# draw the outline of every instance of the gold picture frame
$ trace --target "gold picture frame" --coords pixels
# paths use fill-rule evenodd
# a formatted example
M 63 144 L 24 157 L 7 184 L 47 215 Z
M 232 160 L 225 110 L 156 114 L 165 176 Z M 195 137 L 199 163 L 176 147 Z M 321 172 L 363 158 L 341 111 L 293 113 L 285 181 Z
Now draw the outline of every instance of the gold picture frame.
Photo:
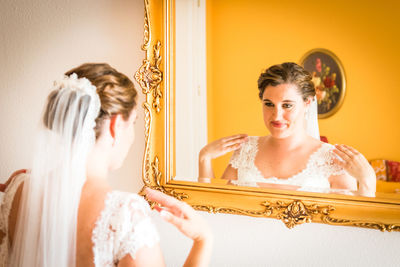
M 186 202 L 196 209 L 213 213 L 224 213 L 259 217 L 274 218 L 282 221 L 289 229 L 297 225 L 312 222 L 332 225 L 353 226 L 388 231 L 400 231 L 400 201 L 395 199 L 379 199 L 341 195 L 326 195 L 326 194 L 244 187 L 214 183 L 202 183 L 183 181 L 176 181 L 172 179 L 174 172 L 174 154 L 173 150 L 174 138 L 174 122 L 173 111 L 175 103 L 173 86 L 175 82 L 174 69 L 174 35 L 173 26 L 174 2 L 169 0 L 145 0 L 144 39 L 142 49 L 145 53 L 145 57 L 141 66 L 134 76 L 146 98 L 143 106 L 145 113 L 145 149 L 143 163 L 143 178 L 144 186 L 159 190 Z
M 318 118 L 321 119 L 330 117 L 338 111 L 343 104 L 346 92 L 346 75 L 342 64 L 338 57 L 334 53 L 327 49 L 317 48 L 309 51 L 301 58 L 300 63 L 304 68 L 312 74 L 315 87 L 316 88 L 318 105 Z

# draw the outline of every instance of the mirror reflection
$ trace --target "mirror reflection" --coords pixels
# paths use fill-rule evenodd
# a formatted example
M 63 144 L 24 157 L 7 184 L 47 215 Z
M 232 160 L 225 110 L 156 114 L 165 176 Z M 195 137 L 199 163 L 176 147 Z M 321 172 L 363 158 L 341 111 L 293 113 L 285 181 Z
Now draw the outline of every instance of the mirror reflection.
M 288 179 L 306 171 L 310 162 L 327 147 L 337 166 L 342 165 L 346 156 L 361 155 L 355 171 L 372 178 L 372 169 L 377 177 L 376 189 L 378 197 L 399 198 L 400 180 L 399 173 L 400 129 L 395 123 L 399 115 L 396 100 L 400 95 L 396 70 L 400 54 L 398 50 L 399 40 L 393 39 L 400 31 L 396 25 L 394 9 L 387 0 L 380 3 L 365 3 L 361 6 L 348 2 L 323 3 L 319 1 L 286 2 L 260 1 L 198 1 L 176 0 L 176 30 L 176 103 L 175 107 L 176 121 L 176 154 L 175 179 L 195 181 L 199 178 L 214 183 L 269 187 L 284 189 L 353 194 L 360 194 L 360 180 L 354 172 L 347 170 L 344 179 L 323 179 L 325 185 L 287 184 Z M 278 103 L 283 111 L 283 99 L 275 99 L 274 90 L 266 90 L 260 99 L 257 83 L 259 76 L 270 66 L 284 62 L 299 62 L 303 55 L 315 48 L 326 48 L 336 54 L 342 62 L 347 82 L 346 94 L 342 106 L 333 116 L 318 120 L 320 135 L 325 137 L 329 143 L 322 143 L 316 139 L 310 139 L 305 146 L 299 146 L 297 151 L 289 153 L 295 147 L 287 146 L 285 152 L 273 147 L 271 142 L 275 129 L 265 123 L 265 110 L 270 104 L 275 108 Z M 246 180 L 240 179 L 242 171 L 231 164 L 238 161 L 244 148 L 255 150 L 251 175 Z M 203 152 L 222 140 L 230 144 L 231 152 L 210 157 L 206 152 L 207 167 L 203 168 Z M 313 101 L 309 99 L 303 103 L 304 112 Z M 253 177 L 266 177 L 270 183 L 260 181 Z M 371 192 L 374 183 L 370 181 L 367 191 Z M 282 120 L 278 119 L 275 126 L 281 126 Z M 334 144 L 347 144 L 335 148 Z M 328 168 L 326 172 L 336 174 Z M 350 10 L 359 10 L 356 14 Z
M 277 188 L 305 191 L 329 193 L 330 192 L 351 194 L 355 192 L 360 195 L 371 197 L 375 196 L 376 184 L 375 172 L 363 155 L 353 148 L 345 145 L 338 145 L 334 146 L 320 141 L 318 122 L 318 108 L 315 87 L 310 73 L 296 63 L 288 62 L 272 66 L 260 75 L 258 81 L 258 95 L 261 101 L 264 124 L 271 134 L 263 137 L 256 136 L 236 135 L 222 138 L 207 145 L 199 152 L 199 181 L 201 182 L 208 178 L 214 178 L 211 160 L 234 150 L 228 166 L 222 175 L 222 179 L 227 179 L 232 184 L 247 186 L 270 187 L 276 185 Z

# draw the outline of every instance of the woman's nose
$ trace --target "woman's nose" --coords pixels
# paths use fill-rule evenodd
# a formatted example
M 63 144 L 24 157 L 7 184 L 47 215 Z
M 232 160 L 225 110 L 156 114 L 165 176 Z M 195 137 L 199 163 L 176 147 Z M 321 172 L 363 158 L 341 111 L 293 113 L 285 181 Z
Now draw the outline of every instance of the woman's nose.
M 282 119 L 283 111 L 281 108 L 277 107 L 275 107 L 273 113 L 273 118 L 274 120 L 278 120 Z

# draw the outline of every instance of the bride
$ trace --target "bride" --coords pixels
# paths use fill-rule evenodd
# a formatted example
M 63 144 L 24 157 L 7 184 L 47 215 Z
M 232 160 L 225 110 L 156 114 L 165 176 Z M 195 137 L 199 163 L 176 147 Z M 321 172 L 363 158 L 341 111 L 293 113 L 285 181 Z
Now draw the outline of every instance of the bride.
M 150 208 L 146 201 L 136 194 L 111 190 L 106 180 L 109 171 L 120 167 L 134 139 L 134 124 L 137 118 L 136 111 L 136 91 L 132 82 L 124 75 L 106 64 L 84 64 L 66 73 L 63 79 L 55 83 L 46 105 L 32 169 L 29 173 L 22 171 L 15 173 L 1 189 L 6 191 L 0 207 L 0 266 L 164 266 L 159 244 L 158 234 L 149 216 Z M 164 219 L 176 226 L 180 231 L 195 242 L 184 265 L 197 266 L 207 265 L 211 252 L 211 233 L 205 221 L 187 204 L 154 190 L 146 189 L 147 199 L 160 204 L 156 208 Z
M 259 97 L 261 101 L 265 126 L 269 130 L 270 135 L 259 137 L 242 134 L 222 138 L 205 146 L 199 153 L 199 182 L 205 182 L 214 177 L 211 160 L 232 151 L 235 151 L 221 178 L 230 180 L 231 184 L 250 186 L 272 187 L 284 189 L 321 192 L 347 192 L 354 191 L 363 196 L 375 197 L 376 179 L 374 171 L 364 156 L 353 148 L 345 145 L 330 145 L 319 140 L 319 134 L 317 112 L 317 104 L 315 100 L 315 91 L 311 75 L 300 66 L 294 63 L 284 63 L 272 66 L 260 75 L 258 81 Z

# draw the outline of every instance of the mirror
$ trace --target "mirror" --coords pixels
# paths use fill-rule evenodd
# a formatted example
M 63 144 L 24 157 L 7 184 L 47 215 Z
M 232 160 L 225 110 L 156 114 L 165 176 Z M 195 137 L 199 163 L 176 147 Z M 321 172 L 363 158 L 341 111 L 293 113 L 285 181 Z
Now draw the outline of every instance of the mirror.
M 348 86 L 343 103 L 336 113 L 326 118 L 319 119 L 320 134 L 326 137 L 331 144 L 346 144 L 359 150 L 368 160 L 383 159 L 399 161 L 400 134 L 394 133 L 393 122 L 397 120 L 400 112 L 392 109 L 397 104 L 393 94 L 397 95 L 396 79 L 383 79 L 391 69 L 395 77 L 399 43 L 391 37 L 400 31 L 393 20 L 387 18 L 393 13 L 391 5 L 366 3 L 360 8 L 344 2 L 322 4 L 315 1 L 309 1 L 286 4 L 267 1 L 199 1 L 180 0 L 175 2 L 176 79 L 175 83 L 176 101 L 175 113 L 176 119 L 176 180 L 197 181 L 198 173 L 199 152 L 206 144 L 223 137 L 244 133 L 250 136 L 264 136 L 269 134 L 262 117 L 262 104 L 258 97 L 257 80 L 262 71 L 274 64 L 290 61 L 300 63 L 307 52 L 317 47 L 324 47 L 335 53 L 342 64 Z M 378 181 L 378 197 L 400 198 L 400 183 Z M 220 178 L 229 163 L 232 153 L 213 159 L 213 167 L 216 178 Z M 307 163 L 303 163 L 303 167 L 292 172 L 297 174 Z M 378 88 L 386 88 L 384 92 L 379 93 Z M 353 10 L 358 10 L 356 15 Z
M 268 134 L 262 116 L 262 104 L 258 97 L 257 80 L 261 72 L 271 65 L 287 61 L 300 62 L 303 56 L 313 48 L 322 47 L 331 50 L 342 62 L 347 83 L 346 94 L 341 108 L 330 117 L 319 120 L 321 135 L 327 136 L 330 143 L 343 143 L 353 146 L 363 153 L 367 159 L 383 159 L 398 160 L 396 153 L 399 149 L 399 131 L 394 129 L 393 123 L 398 116 L 395 101 L 397 94 L 395 79 L 381 77 L 397 77 L 395 63 L 400 56 L 397 50 L 398 45 L 391 36 L 398 32 L 391 14 L 394 9 L 381 3 L 375 6 L 367 3 L 361 7 L 349 7 L 352 3 L 328 5 L 323 9 L 320 2 L 308 1 L 297 4 L 268 1 L 197 1 L 185 0 L 167 1 L 145 1 L 144 51 L 146 55 L 142 65 L 135 76 L 145 95 L 146 144 L 143 167 L 143 180 L 146 186 L 155 188 L 186 201 L 198 210 L 277 218 L 281 220 L 289 227 L 306 222 L 316 222 L 340 225 L 350 225 L 391 231 L 400 229 L 400 198 L 393 188 L 377 194 L 377 198 L 300 191 L 289 188 L 275 188 L 232 185 L 221 179 L 212 179 L 210 183 L 197 183 L 198 154 L 201 148 L 210 141 L 237 133 L 245 133 L 251 136 L 264 136 Z M 231 154 L 215 159 L 214 168 L 216 177 L 220 177 L 228 164 Z M 350 10 L 358 10 L 356 15 Z M 372 10 L 375 17 L 369 16 Z

